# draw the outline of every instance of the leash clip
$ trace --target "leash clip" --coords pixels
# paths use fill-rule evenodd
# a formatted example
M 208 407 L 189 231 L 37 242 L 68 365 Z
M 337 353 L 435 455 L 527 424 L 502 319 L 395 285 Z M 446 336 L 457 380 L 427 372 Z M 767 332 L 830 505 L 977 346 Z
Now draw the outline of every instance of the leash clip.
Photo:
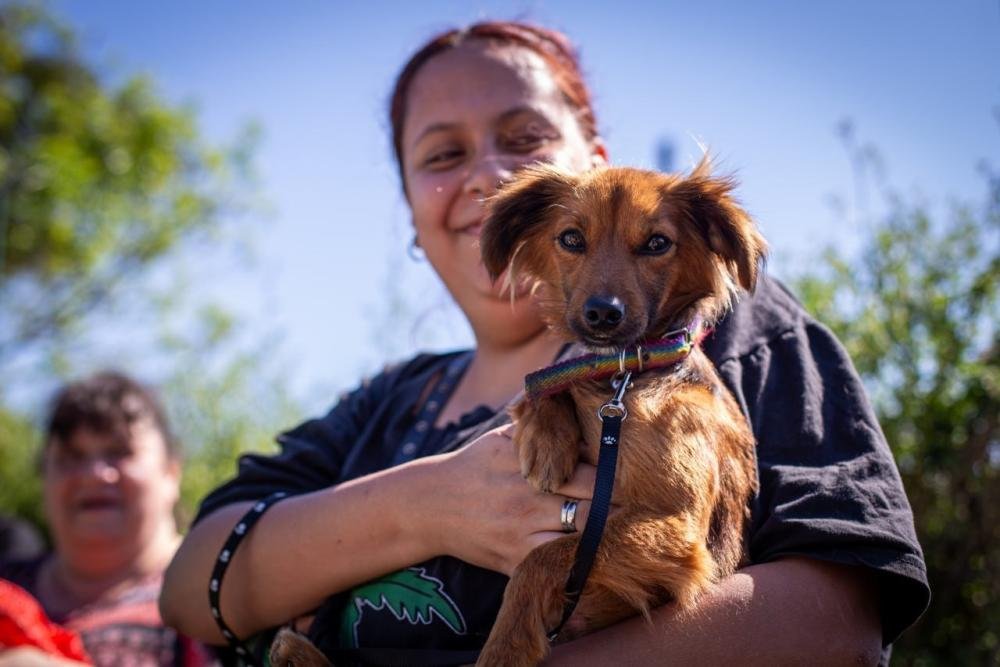
M 625 370 L 623 375 L 617 376 L 612 380 L 612 385 L 616 391 L 612 398 L 598 409 L 597 414 L 602 423 L 606 418 L 613 417 L 617 417 L 622 420 L 626 418 L 628 413 L 622 400 L 625 393 L 630 384 L 632 373 Z

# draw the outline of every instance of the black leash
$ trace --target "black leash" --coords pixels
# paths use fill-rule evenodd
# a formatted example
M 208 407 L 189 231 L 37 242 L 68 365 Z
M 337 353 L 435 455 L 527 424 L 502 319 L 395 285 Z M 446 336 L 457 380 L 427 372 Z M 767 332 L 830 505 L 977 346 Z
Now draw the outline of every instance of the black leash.
M 576 552 L 575 560 L 565 587 L 567 602 L 561 619 L 558 624 L 547 636 L 550 641 L 555 640 L 577 606 L 595 559 L 603 534 L 611 503 L 616 468 L 621 425 L 627 414 L 622 399 L 631 379 L 631 372 L 626 372 L 621 377 L 613 381 L 616 391 L 611 400 L 599 408 L 597 413 L 602 422 L 602 428 L 597 473 L 590 512 Z

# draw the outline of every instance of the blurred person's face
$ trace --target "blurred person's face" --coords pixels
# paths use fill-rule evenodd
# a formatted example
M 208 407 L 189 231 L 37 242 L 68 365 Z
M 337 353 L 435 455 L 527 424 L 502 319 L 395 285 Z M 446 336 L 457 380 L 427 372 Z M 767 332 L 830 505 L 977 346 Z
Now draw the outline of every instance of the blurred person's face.
M 586 139 L 572 109 L 564 99 L 546 63 L 536 54 L 522 47 L 492 46 L 475 39 L 431 58 L 416 74 L 409 89 L 402 139 L 404 177 L 417 238 L 429 261 L 465 312 L 502 304 L 500 317 L 512 319 L 508 296 L 490 280 L 480 260 L 479 236 L 484 214 L 484 198 L 489 196 L 520 167 L 535 162 L 550 162 L 578 172 L 605 162 L 603 145 Z M 529 319 L 537 322 L 537 316 L 527 311 Z
M 77 428 L 67 441 L 52 440 L 46 449 L 44 460 L 44 492 L 46 512 L 58 550 L 64 553 L 90 547 L 113 548 L 138 551 L 151 542 L 166 521 L 172 521 L 172 511 L 179 497 L 180 463 L 169 456 L 164 438 L 151 419 L 141 418 L 130 426 L 128 438 L 97 432 L 86 427 Z

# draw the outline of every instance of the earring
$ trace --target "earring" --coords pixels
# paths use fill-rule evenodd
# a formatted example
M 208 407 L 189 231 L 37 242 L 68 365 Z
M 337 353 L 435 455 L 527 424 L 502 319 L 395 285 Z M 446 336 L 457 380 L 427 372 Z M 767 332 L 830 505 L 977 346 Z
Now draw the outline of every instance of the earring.
M 415 233 L 407 249 L 407 253 L 410 259 L 416 262 L 420 262 L 424 261 L 426 257 L 421 248 L 417 235 Z

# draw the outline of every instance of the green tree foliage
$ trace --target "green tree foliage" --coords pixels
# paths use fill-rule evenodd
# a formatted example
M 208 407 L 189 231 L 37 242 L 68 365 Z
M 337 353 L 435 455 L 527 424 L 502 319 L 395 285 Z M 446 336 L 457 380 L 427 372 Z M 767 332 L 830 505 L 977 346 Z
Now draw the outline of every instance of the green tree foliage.
M 27 419 L 0 407 L 0 511 L 22 517 L 39 526 L 44 525 L 41 498 L 41 483 L 37 473 L 34 446 L 38 437 L 34 425 Z
M 250 451 L 275 451 L 274 437 L 278 430 L 287 428 L 301 418 L 301 408 L 289 397 L 281 372 L 264 361 L 275 357 L 275 344 L 271 341 L 260 342 L 247 349 L 232 351 L 229 344 L 235 321 L 222 309 L 210 305 L 200 312 L 196 326 L 186 326 L 186 333 L 173 335 L 163 345 L 176 367 L 162 383 L 162 391 L 167 398 L 170 421 L 190 455 L 185 461 L 179 515 L 183 523 L 192 518 L 201 499 L 222 482 L 235 474 L 238 455 Z
M 0 369 L 29 347 L 56 345 L 79 329 L 88 314 L 107 302 L 133 278 L 195 236 L 217 231 L 228 205 L 238 196 L 234 189 L 247 178 L 248 142 L 228 151 L 207 146 L 199 139 L 192 113 L 163 104 L 146 78 L 134 77 L 117 86 L 106 85 L 78 55 L 71 33 L 34 5 L 0 4 L 0 300 L 4 305 L 4 318 L 0 330 Z
M 918 534 L 925 554 L 933 597 L 930 609 L 916 626 L 900 639 L 894 653 L 894 664 L 933 665 L 997 664 L 1000 636 L 1000 426 L 1000 338 L 998 300 L 1000 285 L 1000 177 L 984 168 L 988 194 L 982 206 L 955 206 L 944 219 L 933 219 L 928 208 L 888 194 L 888 216 L 872 229 L 856 259 L 831 251 L 825 255 L 824 268 L 798 280 L 797 289 L 807 307 L 842 339 L 872 394 L 881 423 L 896 458 L 914 513 Z
M 43 394 L 32 387 L 49 386 L 92 369 L 73 352 L 85 338 L 100 339 L 118 326 L 139 332 L 130 342 L 143 360 L 142 368 L 122 368 L 158 385 L 188 452 L 181 513 L 189 516 L 202 495 L 234 472 L 238 452 L 266 448 L 277 430 L 291 423 L 297 414 L 279 373 L 266 364 L 273 347 L 240 339 L 232 315 L 217 307 L 191 304 L 174 266 L 185 253 L 247 236 L 245 225 L 235 234 L 228 233 L 250 204 L 254 140 L 252 129 L 228 147 L 208 145 L 200 135 L 193 112 L 161 100 L 148 78 L 133 77 L 116 84 L 106 81 L 79 55 L 72 32 L 37 4 L 0 1 L 0 378 L 0 510 L 41 522 L 40 486 L 35 467 Z M 150 279 L 163 266 L 169 266 L 167 284 Z M 33 393 L 31 400 L 13 405 L 11 394 Z

